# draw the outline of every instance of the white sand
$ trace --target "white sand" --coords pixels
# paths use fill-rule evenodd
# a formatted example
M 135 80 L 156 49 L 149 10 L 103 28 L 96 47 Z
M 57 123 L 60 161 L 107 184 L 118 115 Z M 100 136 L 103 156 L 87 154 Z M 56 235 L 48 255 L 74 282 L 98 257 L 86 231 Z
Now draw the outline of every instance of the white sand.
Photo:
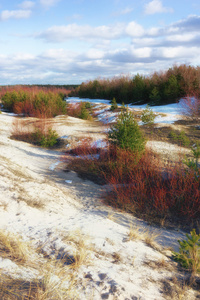
M 171 247 L 178 251 L 178 244 L 177 239 L 183 238 L 184 234 L 179 230 L 167 230 L 148 226 L 145 222 L 130 215 L 104 206 L 100 200 L 100 195 L 103 188 L 89 181 L 83 181 L 73 172 L 62 172 L 62 154 L 58 151 L 47 150 L 32 146 L 26 143 L 9 139 L 13 116 L 3 113 L 0 117 L 0 229 L 22 235 L 24 240 L 31 241 L 33 249 L 38 246 L 51 256 L 61 253 L 69 253 L 73 250 L 72 245 L 63 241 L 62 237 L 72 232 L 75 236 L 77 231 L 87 242 L 86 235 L 89 235 L 88 248 L 92 244 L 90 263 L 83 264 L 77 272 L 78 280 L 78 299 L 170 299 L 163 291 L 162 281 L 169 281 L 170 277 L 178 276 L 175 270 L 165 267 L 158 267 L 161 260 L 167 261 L 168 267 L 176 264 L 162 252 L 163 247 Z M 102 132 L 106 129 L 81 120 L 61 116 L 55 119 L 55 127 L 61 136 L 91 136 L 96 140 L 105 136 Z M 0 269 L 2 273 L 25 278 L 33 278 L 39 276 L 39 271 L 32 268 L 22 267 L 8 259 L 0 259 Z M 154 233 L 159 233 L 157 241 L 161 248 L 156 250 L 149 246 L 143 241 L 136 239 L 132 241 L 127 240 L 130 225 L 139 228 L 144 228 Z M 191 290 L 187 299 L 195 299 L 194 294 Z M 171 255 L 170 250 L 166 254 Z M 153 263 L 156 267 L 152 267 Z

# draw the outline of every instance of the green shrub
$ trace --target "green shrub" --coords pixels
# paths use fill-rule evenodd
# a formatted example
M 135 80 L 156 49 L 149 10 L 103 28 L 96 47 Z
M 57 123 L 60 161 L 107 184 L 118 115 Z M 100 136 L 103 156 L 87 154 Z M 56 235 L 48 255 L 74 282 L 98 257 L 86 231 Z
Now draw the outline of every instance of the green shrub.
M 173 131 L 172 131 L 169 133 L 169 137 L 173 139 L 174 141 L 178 142 L 183 146 L 189 147 L 187 146 L 189 146 L 191 142 L 189 138 L 188 138 L 183 130 L 181 131 L 179 132 L 181 133 L 177 133 Z
M 115 97 L 114 97 L 111 102 L 111 105 L 110 110 L 113 111 L 118 108 L 118 107 Z
M 179 241 L 181 240 L 178 241 L 180 246 L 179 249 L 179 253 L 175 252 L 173 253 L 174 257 L 174 259 L 180 263 L 184 268 L 191 270 L 193 274 L 195 274 L 200 271 L 200 234 L 196 233 L 195 229 L 193 229 L 190 233 L 190 235 L 186 233 L 187 240 Z
M 31 136 L 32 136 L 32 140 L 34 143 L 43 147 L 50 148 L 57 144 L 59 135 L 58 137 L 58 135 L 57 132 L 51 129 L 48 129 L 48 132 L 46 134 L 41 131 L 43 130 L 39 129 L 36 129 L 35 132 L 33 132 Z
M 156 116 L 153 112 L 151 108 L 150 110 L 150 107 L 147 105 L 145 109 L 143 111 L 141 117 L 141 119 L 144 124 L 148 124 L 149 125 L 153 124 Z
M 170 131 L 169 136 L 171 138 L 174 140 L 177 140 L 177 135 L 174 131 Z
M 87 109 L 91 109 L 91 103 L 89 102 L 85 102 L 85 108 Z
M 178 140 L 180 141 L 183 146 L 189 146 L 190 144 L 190 140 L 186 135 L 184 131 L 181 131 L 179 135 Z
M 89 120 L 89 115 L 90 117 L 88 109 L 86 108 L 86 104 L 87 103 L 83 102 L 81 103 L 80 104 L 80 112 L 78 117 L 81 119 L 87 120 L 88 118 Z
M 17 113 L 18 114 L 22 114 L 28 116 L 33 116 L 41 118 L 45 118 L 54 117 L 60 114 L 66 114 L 66 105 L 65 101 L 63 101 L 62 97 L 59 93 L 47 91 L 43 91 L 41 90 L 33 92 L 29 91 L 17 90 L 12 91 L 7 91 L 1 98 L 3 106 L 6 110 Z
M 200 145 L 197 141 L 196 146 L 196 147 L 191 148 L 196 161 L 195 160 L 196 166 L 197 168 L 198 166 L 198 160 L 200 157 Z
M 197 172 L 197 176 L 199 176 L 200 169 L 199 168 L 198 160 L 200 157 L 200 147 L 199 143 L 196 143 L 196 147 L 192 147 L 191 149 L 193 153 L 194 157 L 195 158 L 189 159 L 186 157 L 183 162 L 191 169 L 195 170 Z
M 111 131 L 109 133 L 109 138 L 111 143 L 114 144 L 123 149 L 132 150 L 130 151 L 141 153 L 144 151 L 145 147 L 145 140 L 142 134 L 138 125 L 133 116 L 133 114 L 126 109 L 126 110 L 121 112 L 119 116 L 116 124 L 115 124 L 111 127 Z

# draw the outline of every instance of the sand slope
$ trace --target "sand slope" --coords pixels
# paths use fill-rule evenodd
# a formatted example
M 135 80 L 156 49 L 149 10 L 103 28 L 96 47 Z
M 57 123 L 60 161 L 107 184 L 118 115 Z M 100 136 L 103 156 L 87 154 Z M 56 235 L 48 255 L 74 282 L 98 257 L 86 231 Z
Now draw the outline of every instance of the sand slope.
M 0 116 L 0 230 L 21 235 L 24 241 L 29 241 L 33 250 L 40 248 L 40 253 L 35 260 L 37 264 L 34 268 L 29 266 L 22 266 L 8 258 L 0 257 L 0 268 L 1 274 L 9 274 L 15 278 L 32 279 L 43 275 L 39 262 L 46 258 L 41 254 L 60 260 L 68 255 L 74 255 L 75 251 L 84 251 L 87 257 L 76 270 L 77 299 L 169 299 L 183 293 L 182 289 L 175 284 L 169 279 L 179 276 L 176 270 L 176 265 L 170 258 L 171 252 L 163 247 L 171 247 L 176 250 L 178 249 L 177 239 L 184 237 L 184 233 L 179 230 L 168 230 L 156 228 L 149 226 L 143 221 L 125 213 L 106 207 L 101 203 L 100 194 L 103 188 L 89 181 L 83 181 L 73 172 L 62 172 L 62 152 L 42 149 L 23 142 L 10 140 L 10 133 L 14 116 L 2 112 Z M 88 134 L 94 138 L 102 137 L 105 129 L 96 125 L 92 127 L 88 122 L 62 116 L 55 119 L 55 126 L 60 135 L 81 136 Z M 145 238 L 141 233 L 147 229 L 149 237 L 153 233 L 159 234 L 156 240 L 158 244 L 147 245 Z M 140 229 L 140 234 L 132 240 L 127 239 L 131 227 L 136 228 L 135 232 Z M 189 290 L 185 295 L 186 299 L 195 299 L 195 291 Z M 71 242 L 75 240 L 83 240 L 83 244 Z M 165 288 L 172 284 L 171 292 Z

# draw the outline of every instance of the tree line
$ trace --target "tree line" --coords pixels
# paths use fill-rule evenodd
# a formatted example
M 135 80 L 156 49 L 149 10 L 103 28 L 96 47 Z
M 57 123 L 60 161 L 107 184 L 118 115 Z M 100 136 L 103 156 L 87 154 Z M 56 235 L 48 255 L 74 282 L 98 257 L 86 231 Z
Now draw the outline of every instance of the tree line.
M 98 99 L 96 98 L 111 100 L 115 98 L 118 103 L 126 103 L 124 104 L 132 103 L 136 104 L 137 103 L 143 104 L 147 103 L 151 105 L 159 105 L 173 103 L 182 97 L 195 95 L 199 97 L 200 93 L 200 66 L 195 67 L 183 64 L 179 66 L 175 65 L 166 71 L 155 72 L 149 76 L 145 76 L 138 74 L 132 77 L 126 76 L 115 77 L 110 79 L 101 79 L 101 78 L 85 82 L 84 82 L 73 90 L 69 95 L 85 98 Z

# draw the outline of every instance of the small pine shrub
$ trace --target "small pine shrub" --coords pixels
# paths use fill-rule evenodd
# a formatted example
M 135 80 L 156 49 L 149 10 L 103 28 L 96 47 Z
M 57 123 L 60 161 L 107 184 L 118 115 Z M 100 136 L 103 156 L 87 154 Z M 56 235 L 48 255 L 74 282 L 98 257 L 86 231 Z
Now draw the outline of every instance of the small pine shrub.
M 49 148 L 54 146 L 55 145 L 59 142 L 59 137 L 56 131 L 52 129 L 48 123 L 43 119 L 36 121 L 30 123 L 30 122 L 25 119 L 17 118 L 13 121 L 12 132 L 12 138 L 34 144 L 40 146 Z
M 90 102 L 85 102 L 85 108 L 87 109 L 91 109 L 91 105 Z
M 84 102 L 83 101 L 80 105 L 80 113 L 78 117 L 81 119 L 88 120 L 89 118 L 89 112 L 87 108 L 86 107 L 86 103 Z
M 110 110 L 113 111 L 118 108 L 118 107 L 115 97 L 114 97 L 111 102 L 111 105 Z
M 141 119 L 144 124 L 148 124 L 149 125 L 153 124 L 156 116 L 153 112 L 151 108 L 150 110 L 150 107 L 147 105 L 145 109 L 143 111 L 141 117 Z
M 56 131 L 55 131 L 50 128 L 49 128 L 46 134 L 40 129 L 36 129 L 35 132 L 32 133 L 32 138 L 34 143 L 40 145 L 42 147 L 50 148 L 57 144 L 58 140 L 58 136 L 59 137 Z
M 133 114 L 126 109 L 126 110 L 121 112 L 118 118 L 117 123 L 112 126 L 110 131 L 109 134 L 109 138 L 111 143 L 123 149 L 132 150 L 130 151 L 141 153 L 144 151 L 145 147 L 145 140 L 136 121 L 133 116 Z
M 189 146 L 190 144 L 190 140 L 186 135 L 184 131 L 181 131 L 179 135 L 178 140 L 180 141 L 183 146 Z
M 90 111 L 90 109 L 87 103 L 89 102 L 79 102 L 81 103 L 69 104 L 68 103 L 67 109 L 67 113 L 68 115 L 73 117 L 78 118 L 85 120 L 89 120 L 91 117 L 89 109 Z
M 198 160 L 200 157 L 200 144 L 198 143 L 196 143 L 196 147 L 193 147 L 192 150 L 193 154 L 195 158 L 196 168 L 198 168 Z
M 196 172 L 196 176 L 194 176 L 198 179 L 200 175 L 200 170 L 199 166 L 198 161 L 200 157 L 200 147 L 199 143 L 196 143 L 196 147 L 192 147 L 191 149 L 193 153 L 194 157 L 195 158 L 189 159 L 186 157 L 185 158 L 183 161 L 189 168 L 194 170 Z
M 183 130 L 181 131 L 179 132 L 181 133 L 177 133 L 173 131 L 172 130 L 169 134 L 169 137 L 173 139 L 174 141 L 179 143 L 183 146 L 189 147 L 187 146 L 189 146 L 191 142 L 189 138 L 188 138 Z
M 177 135 L 174 131 L 170 131 L 169 136 L 171 138 L 174 140 L 177 140 Z
M 174 259 L 180 263 L 184 268 L 191 270 L 194 275 L 198 272 L 200 272 L 200 234 L 196 233 L 195 229 L 193 229 L 190 233 L 190 235 L 186 233 L 187 240 L 179 241 L 181 240 L 178 241 L 180 246 L 179 249 L 179 253 L 175 252 L 173 253 L 174 257 Z

